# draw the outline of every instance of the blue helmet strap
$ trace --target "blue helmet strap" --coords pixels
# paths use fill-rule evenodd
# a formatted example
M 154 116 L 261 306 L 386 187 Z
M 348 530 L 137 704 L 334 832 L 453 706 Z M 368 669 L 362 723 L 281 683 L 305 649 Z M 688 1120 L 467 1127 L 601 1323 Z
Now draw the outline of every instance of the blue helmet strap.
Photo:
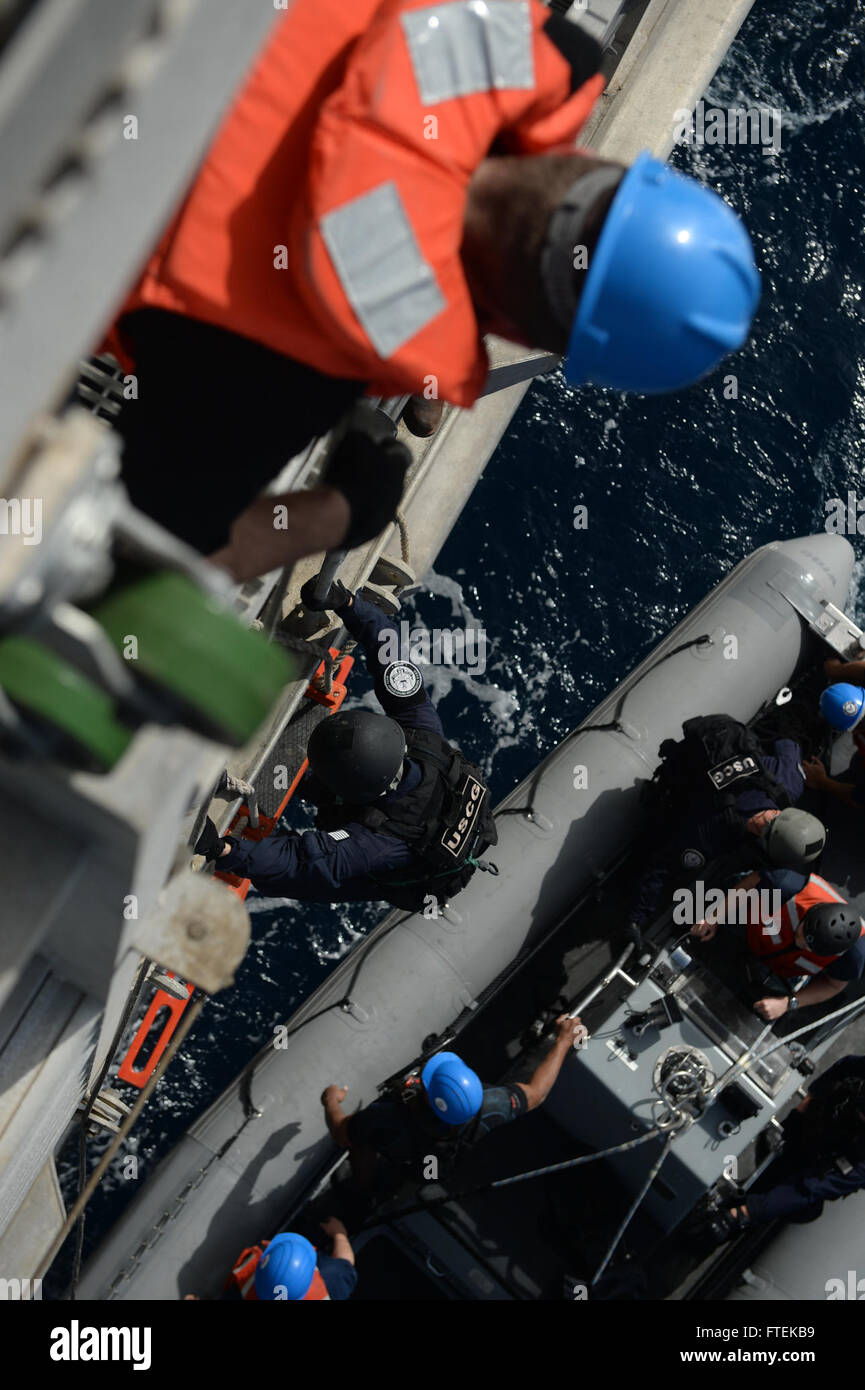
M 541 280 L 549 308 L 560 327 L 570 334 L 579 296 L 574 260 L 576 249 L 584 244 L 583 238 L 586 224 L 601 195 L 620 183 L 626 171 L 619 164 L 610 164 L 593 170 L 577 179 L 551 215 L 540 259 Z

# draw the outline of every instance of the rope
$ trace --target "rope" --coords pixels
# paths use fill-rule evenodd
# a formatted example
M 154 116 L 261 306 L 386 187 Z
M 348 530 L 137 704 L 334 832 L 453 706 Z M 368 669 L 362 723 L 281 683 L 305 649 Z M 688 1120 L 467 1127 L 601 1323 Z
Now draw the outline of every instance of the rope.
M 795 1031 L 780 1038 L 768 1048 L 761 1052 L 756 1054 L 755 1060 L 760 1060 L 815 1028 L 847 1013 L 858 1007 L 865 1007 L 865 999 L 858 998 L 839 1009 L 800 1028 Z
M 759 1044 L 771 1027 L 771 1023 L 764 1028 L 751 1048 L 718 1079 L 705 1096 L 703 1110 L 707 1108 L 725 1086 L 744 1070 L 751 1060 L 758 1061 L 813 1029 L 858 1008 L 865 1008 L 865 1000 L 857 999 L 826 1017 L 815 1020 L 792 1033 L 775 1041 L 770 1047 L 757 1051 Z M 627 1227 L 658 1173 L 676 1137 L 679 1125 L 667 1137 L 664 1147 L 646 1178 L 643 1186 L 631 1205 L 592 1281 L 592 1286 L 596 1285 L 607 1267 Z M 663 1094 L 678 1071 L 667 1079 L 662 1095 L 669 1105 L 673 1104 L 671 1098 Z
M 281 630 L 276 630 L 274 634 L 274 641 L 287 649 L 305 657 L 316 656 L 324 663 L 324 694 L 330 694 L 332 689 L 333 677 L 336 662 L 327 646 L 320 643 L 297 637 Z
M 757 1052 L 759 1045 L 774 1025 L 770 1022 L 760 1033 L 759 1036 L 743 1055 L 724 1072 L 707 1094 L 705 1100 L 706 1108 L 714 1101 L 718 1094 L 739 1076 L 754 1062 L 758 1062 L 803 1035 L 856 1009 L 865 1007 L 865 999 L 857 998 L 841 1008 L 814 1020 L 791 1033 L 779 1038 L 769 1047 Z
M 86 1218 L 86 1212 L 82 1209 L 77 1225 L 75 1250 L 74 1254 L 72 1275 L 68 1292 L 68 1300 L 75 1301 L 82 1259 L 84 1231 Z M 86 1181 L 87 1159 L 87 1136 L 85 1124 L 83 1121 L 79 1129 L 79 1169 L 78 1186 L 80 1195 Z
M 85 1186 L 87 1146 L 87 1120 L 118 1047 L 151 964 L 147 958 L 142 958 L 119 1024 L 104 1064 L 86 1102 L 80 1111 L 79 1152 L 79 1189 L 78 1196 L 61 1229 L 42 1261 L 40 1276 L 48 1269 L 71 1231 L 77 1223 L 77 1235 L 72 1277 L 68 1290 L 68 1299 L 75 1300 L 82 1258 L 86 1207 L 109 1164 L 134 1124 L 147 1100 L 203 1007 L 204 999 L 191 1006 L 178 1032 Z M 317 656 L 324 665 L 323 693 L 331 694 L 336 662 L 327 645 L 296 637 L 275 627 L 275 623 L 268 629 L 274 640 L 287 649 L 307 658 Z M 244 1072 L 247 1094 L 244 1098 L 244 1121 L 211 1158 L 206 1166 L 223 1155 L 256 1114 L 249 1092 L 256 1065 L 257 1058 Z M 404 514 L 397 512 L 395 520 L 399 530 L 402 560 L 410 564 L 410 538 Z M 314 1019 L 335 1008 L 349 1006 L 350 993 L 304 1020 L 285 1036 L 292 1036 Z M 378 937 L 362 948 L 357 967 L 352 976 L 353 984 L 371 946 L 377 943 Z M 280 597 L 284 596 L 290 571 L 284 570 L 276 589 Z M 389 930 L 400 923 L 395 921 Z
M 616 1249 L 633 1217 L 655 1179 L 669 1151 L 676 1134 L 672 1133 L 667 1136 L 663 1149 L 650 1170 L 642 1187 L 630 1206 L 592 1280 L 591 1285 L 596 1285 L 607 1267 Z
M 49 1269 L 61 1247 L 82 1214 L 112 1159 L 134 1124 L 156 1085 L 198 1016 L 205 1001 L 203 997 L 185 1011 L 183 1019 L 176 1033 L 118 1132 L 113 1138 L 96 1168 L 68 1214 L 66 1220 L 46 1251 L 36 1271 L 35 1277 L 41 1278 Z
M 171 1214 L 181 1205 L 191 1187 L 197 1186 L 214 1161 L 221 1159 L 252 1119 L 260 1114 L 253 1104 L 251 1089 L 258 1065 L 262 1058 L 271 1055 L 272 1049 L 269 1044 L 265 1049 L 254 1057 L 243 1071 L 240 1084 L 240 1097 L 243 1105 L 244 1119 L 240 1125 L 224 1142 L 218 1151 L 214 1152 L 200 1170 L 196 1182 L 186 1188 L 177 1200 Z M 382 933 L 369 939 L 357 948 L 358 961 L 352 972 L 345 995 L 308 1016 L 285 1034 L 286 1040 L 299 1032 L 310 1023 L 334 1009 L 346 1007 L 351 1004 L 351 993 L 368 954 L 384 937 L 415 914 L 405 913 L 388 926 Z M 153 1082 L 174 1050 L 174 1043 L 150 1081 Z M 124 1268 L 136 1262 L 134 1256 Z M 130 1125 L 135 1115 L 129 1117 Z
M 87 1118 L 101 1090 L 105 1078 L 118 1049 L 141 990 L 145 982 L 152 963 L 147 957 L 142 956 L 135 976 L 129 990 L 122 1014 L 110 1046 L 106 1052 L 105 1059 L 98 1075 L 81 1106 L 80 1113 L 83 1123 Z
M 358 1232 L 381 1223 L 382 1218 L 389 1222 L 410 1214 L 426 1210 L 430 1207 L 458 1201 L 479 1194 L 511 1186 L 526 1181 L 564 1171 L 635 1149 L 653 1138 L 662 1136 L 659 1128 L 653 1128 L 637 1138 L 606 1149 L 532 1170 L 490 1183 L 479 1184 L 469 1188 L 432 1197 L 426 1201 L 414 1203 L 373 1218 L 359 1227 Z
M 410 566 L 411 560 L 411 553 L 410 538 L 407 523 L 404 515 L 401 511 L 397 510 L 395 517 L 395 521 L 399 530 L 401 550 L 401 557 L 404 563 Z
M 147 957 L 141 957 L 137 971 L 129 990 L 122 1014 L 104 1061 L 96 1079 L 84 1099 L 78 1113 L 79 1126 L 79 1157 L 78 1194 L 80 1198 L 86 1179 L 87 1159 L 87 1122 L 91 1111 L 101 1091 L 103 1083 L 118 1049 L 141 990 L 149 972 L 151 963 Z M 81 1265 L 85 1219 L 83 1207 L 78 1224 L 73 1270 L 67 1297 L 74 1302 Z

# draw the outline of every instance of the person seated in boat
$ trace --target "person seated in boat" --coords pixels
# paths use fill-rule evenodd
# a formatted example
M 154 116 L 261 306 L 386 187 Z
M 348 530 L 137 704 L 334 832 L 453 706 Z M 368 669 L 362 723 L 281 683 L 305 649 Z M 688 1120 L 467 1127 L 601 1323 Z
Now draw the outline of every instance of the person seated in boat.
M 319 1251 L 304 1237 L 296 1233 L 280 1233 L 272 1239 L 243 1251 L 232 1269 L 224 1297 L 228 1299 L 306 1301 L 323 1300 L 340 1301 L 349 1299 L 357 1284 L 354 1253 L 344 1224 L 338 1218 L 332 1217 L 320 1224 L 333 1243 L 332 1255 Z
M 448 742 L 417 665 L 400 657 L 399 632 L 394 622 L 360 595 L 353 595 L 337 579 L 318 606 L 337 612 L 352 637 L 362 646 L 383 715 L 364 709 L 341 711 L 320 721 L 307 744 L 310 772 L 299 793 L 317 804 L 316 830 L 276 830 L 265 839 L 221 838 L 209 818 L 196 849 L 216 861 L 219 870 L 248 878 L 261 893 L 315 902 L 386 901 L 399 908 L 437 910 L 469 882 L 486 848 L 497 839 L 488 790 L 478 769 Z M 315 604 L 314 581 L 307 582 L 300 597 L 307 607 Z
M 774 986 L 776 991 L 761 996 L 754 1004 L 755 1012 L 768 1021 L 774 1021 L 793 1010 L 809 1008 L 832 999 L 865 973 L 865 924 L 835 888 L 818 876 L 779 870 L 748 875 L 726 894 L 725 901 L 692 928 L 692 935 L 705 942 L 712 939 L 719 927 L 734 934 L 759 966 L 760 987 Z M 794 992 L 794 984 L 804 979 L 808 982 Z
M 749 237 L 731 208 L 714 192 L 643 153 L 630 169 L 576 147 L 577 136 L 604 87 L 600 46 L 578 26 L 534 0 L 519 6 L 430 5 L 428 0 L 295 0 L 274 30 L 216 134 L 176 214 L 120 309 L 107 344 L 134 381 L 119 417 L 125 482 L 134 504 L 244 581 L 306 555 L 368 542 L 395 518 L 409 455 L 403 444 L 351 427 L 317 488 L 260 496 L 290 458 L 343 421 L 361 396 L 414 397 L 412 429 L 429 434 L 441 400 L 468 408 L 482 394 L 490 367 L 482 336 L 489 332 L 564 357 L 568 380 L 638 391 L 676 390 L 698 379 L 745 341 L 761 290 Z
M 456 1054 L 441 1051 L 427 1062 L 418 1077 L 410 1077 L 401 1098 L 377 1100 L 347 1116 L 342 1109 L 349 1087 L 332 1084 L 325 1088 L 321 1098 L 329 1131 L 336 1144 L 349 1150 L 356 1185 L 366 1190 L 375 1183 L 379 1156 L 396 1170 L 409 1171 L 414 1177 L 430 1176 L 426 1166 L 431 1156 L 452 1165 L 459 1153 L 477 1144 L 493 1130 L 511 1122 L 542 1105 L 554 1085 L 567 1055 L 586 1040 L 586 1031 L 580 1019 L 561 1014 L 556 1020 L 556 1041 L 535 1069 L 529 1081 L 486 1087 L 474 1071 Z
M 834 730 L 843 733 L 852 733 L 856 749 L 848 769 L 839 777 L 830 776 L 822 760 L 817 757 L 802 762 L 804 773 L 808 787 L 830 794 L 853 808 L 865 809 L 865 740 L 857 729 L 865 715 L 865 687 L 859 683 L 865 681 L 865 659 L 844 663 L 830 658 L 824 665 L 824 669 L 834 682 L 822 693 L 819 704 L 820 714 Z
M 818 1219 L 826 1203 L 865 1189 L 865 1057 L 851 1054 L 840 1059 L 812 1083 L 808 1097 L 784 1119 L 784 1149 L 749 1191 L 744 1202 L 712 1217 L 708 1225 L 714 1243 L 718 1245 L 752 1226 L 778 1220 L 802 1223 Z
M 662 762 L 655 776 L 667 801 L 660 809 L 663 830 L 636 885 L 628 918 L 628 935 L 639 941 L 641 932 L 666 907 L 675 889 L 700 882 L 710 870 L 713 882 L 725 886 L 734 875 L 764 865 L 801 871 L 818 859 L 825 845 L 825 830 L 818 818 L 795 807 L 805 788 L 801 747 L 793 739 L 775 739 L 771 751 L 765 751 L 749 728 L 726 715 L 713 715 L 685 721 L 683 740 L 662 744 Z

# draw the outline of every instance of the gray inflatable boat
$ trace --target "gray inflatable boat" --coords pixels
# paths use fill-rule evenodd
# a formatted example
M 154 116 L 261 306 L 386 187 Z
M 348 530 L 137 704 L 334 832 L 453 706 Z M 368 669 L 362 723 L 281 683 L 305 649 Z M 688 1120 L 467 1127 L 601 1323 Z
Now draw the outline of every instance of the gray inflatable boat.
M 615 969 L 616 891 L 627 897 L 629 858 L 647 817 L 639 791 L 657 767 L 660 742 L 680 736 L 685 718 L 721 710 L 747 723 L 829 651 L 850 649 L 854 629 L 842 617 L 854 561 L 850 545 L 839 535 L 821 535 L 767 545 L 746 559 L 497 807 L 498 846 L 490 853 L 499 875 L 477 873 L 468 888 L 438 915 L 391 913 L 342 963 L 287 1023 L 289 1036 L 265 1047 L 237 1080 L 190 1129 L 145 1185 L 85 1268 L 77 1293 L 83 1299 L 174 1300 L 191 1291 L 216 1298 L 240 1249 L 284 1228 L 312 1194 L 320 1190 L 341 1157 L 327 1135 L 319 1094 L 330 1081 L 349 1086 L 348 1105 L 369 1104 L 386 1078 L 409 1068 L 431 1039 L 460 1038 L 459 1049 L 490 1083 L 525 1055 L 525 1031 L 537 1011 L 539 962 L 554 960 L 555 981 L 545 998 L 606 1000 L 605 1018 L 621 1007 L 621 980 L 651 993 L 647 975 L 641 983 Z M 517 1201 L 504 1197 L 510 1242 L 485 1232 L 486 1257 L 479 1255 L 484 1216 L 466 1209 L 461 1233 L 451 1220 L 432 1240 L 430 1214 L 387 1226 L 394 1259 L 411 1259 L 418 1274 L 426 1261 L 428 1283 L 446 1281 L 431 1297 L 545 1298 L 568 1263 L 559 1258 L 534 1269 L 517 1252 L 538 1239 L 517 1218 L 528 1221 L 538 1184 L 525 1184 Z M 639 1068 L 619 1065 L 606 1030 L 568 1060 L 544 1110 L 509 1128 L 523 1133 L 511 1157 L 497 1134 L 488 1142 L 495 1175 L 574 1152 L 574 1143 L 598 1148 L 627 1137 L 639 1108 Z M 721 1145 L 695 1127 L 671 1185 L 676 1201 L 655 1193 L 646 1213 L 657 1232 L 671 1229 L 721 1174 L 725 1154 L 744 1148 L 794 1094 L 801 1081 L 790 1056 L 760 1093 L 759 1113 Z M 615 1172 L 626 1193 L 638 1190 L 648 1160 L 642 1159 L 639 1173 L 623 1163 Z M 681 1025 L 681 1035 L 711 1050 L 725 1040 L 705 1036 L 692 1020 Z M 367 1231 L 357 1248 L 377 1244 Z

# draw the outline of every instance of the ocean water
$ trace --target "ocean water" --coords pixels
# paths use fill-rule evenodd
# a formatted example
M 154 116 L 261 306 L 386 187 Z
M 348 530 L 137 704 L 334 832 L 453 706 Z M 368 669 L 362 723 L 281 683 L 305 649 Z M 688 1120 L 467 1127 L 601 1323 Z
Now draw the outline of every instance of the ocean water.
M 680 145 L 672 161 L 719 191 L 738 210 L 752 234 L 764 295 L 748 346 L 708 381 L 672 396 L 634 399 L 599 390 L 570 391 L 557 373 L 535 383 L 419 594 L 405 609 L 411 624 L 443 628 L 480 624 L 487 636 L 486 670 L 430 666 L 426 679 L 449 735 L 485 768 L 496 800 L 510 790 L 732 566 L 761 543 L 824 529 L 828 499 L 865 491 L 862 462 L 865 426 L 865 0 L 759 0 L 705 97 L 712 108 L 765 106 L 781 111 L 781 149 L 766 154 L 759 145 Z M 347 951 L 382 915 L 376 906 L 319 907 L 252 897 L 253 944 L 232 989 L 212 999 L 136 1127 L 126 1149 L 138 1155 L 140 1180 Z M 90 1205 L 85 1235 L 85 1256 L 138 1188 L 112 1172 Z M 47 1289 L 61 1290 L 71 1265 L 68 1242 Z M 75 1193 L 75 1163 L 70 1153 L 61 1164 L 67 1198 Z M 737 378 L 738 399 L 724 399 L 723 381 L 730 372 Z M 369 681 L 352 679 L 352 699 L 369 699 Z M 588 529 L 574 529 L 574 507 L 588 507 Z M 863 539 L 850 537 L 862 557 Z

